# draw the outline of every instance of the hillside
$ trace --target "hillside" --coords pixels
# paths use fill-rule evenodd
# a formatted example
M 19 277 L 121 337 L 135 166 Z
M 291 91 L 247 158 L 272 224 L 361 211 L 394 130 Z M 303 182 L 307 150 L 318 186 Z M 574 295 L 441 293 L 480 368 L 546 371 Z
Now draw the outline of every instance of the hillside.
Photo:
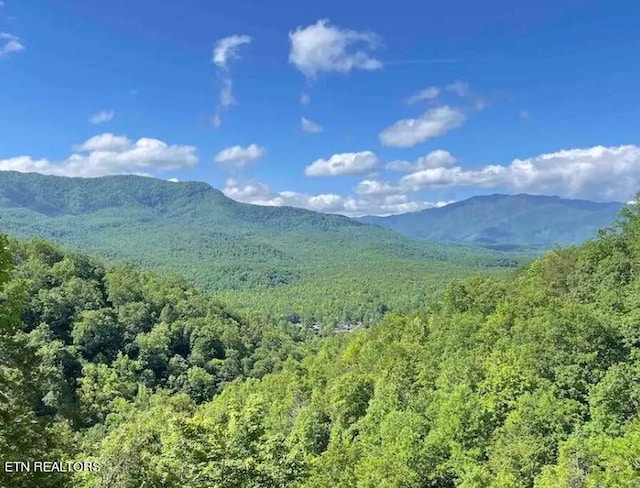
M 451 282 L 442 300 L 409 314 L 391 314 L 369 329 L 322 339 L 309 339 L 291 327 L 262 327 L 217 304 L 215 298 L 184 285 L 129 268 L 110 268 L 83 255 L 65 253 L 42 241 L 12 243 L 10 254 L 0 238 L 0 352 L 3 358 L 0 387 L 10 402 L 0 401 L 0 415 L 20 420 L 0 428 L 0 448 L 12 459 L 79 459 L 99 465 L 101 470 L 78 473 L 0 473 L 0 485 L 16 487 L 46 486 L 111 487 L 155 486 L 188 488 L 277 486 L 305 488 L 344 487 L 502 487 L 509 488 L 636 487 L 640 481 L 640 336 L 638 332 L 640 285 L 640 208 L 626 208 L 618 224 L 579 248 L 556 249 L 510 278 L 478 277 Z
M 556 245 L 576 245 L 596 236 L 598 230 L 613 223 L 622 206 L 621 202 L 601 203 L 582 200 L 570 200 L 557 197 L 526 195 L 527 194 L 478 196 L 439 208 L 427 209 L 422 211 L 385 217 L 368 216 L 356 219 L 360 222 L 374 224 L 396 231 L 406 236 L 422 239 L 478 245 L 497 249 L 530 248 L 548 249 Z
M 83 254 L 66 252 L 48 242 L 40 240 L 9 242 L 0 234 L 0 420 L 0 450 L 3 462 L 48 459 L 70 459 L 73 453 L 57 450 L 69 446 L 68 427 L 78 431 L 103 422 L 120 401 L 133 399 L 142 390 L 171 392 L 174 396 L 185 395 L 197 402 L 208 401 L 234 379 L 261 376 L 279 369 L 286 358 L 301 358 L 314 335 L 308 330 L 291 325 L 248 319 L 219 303 L 215 296 L 189 286 L 182 279 L 162 277 L 127 266 L 111 266 Z M 69 486 L 63 479 L 49 483 L 46 475 L 32 473 L 22 476 L 0 469 L 0 487 L 36 486 L 40 487 Z
M 0 171 L 0 231 L 19 237 L 42 237 L 113 260 L 126 260 L 155 270 L 179 274 L 211 290 L 235 307 L 289 318 L 293 321 L 332 323 L 372 322 L 388 310 L 410 310 L 425 299 L 438 293 L 447 279 L 480 270 L 484 272 L 514 266 L 518 261 L 513 257 L 466 247 L 413 241 L 388 230 L 356 222 L 346 217 L 322 214 L 290 207 L 263 207 L 235 202 L 205 183 L 191 182 L 176 183 L 138 176 L 116 176 L 86 179 L 68 178 Z

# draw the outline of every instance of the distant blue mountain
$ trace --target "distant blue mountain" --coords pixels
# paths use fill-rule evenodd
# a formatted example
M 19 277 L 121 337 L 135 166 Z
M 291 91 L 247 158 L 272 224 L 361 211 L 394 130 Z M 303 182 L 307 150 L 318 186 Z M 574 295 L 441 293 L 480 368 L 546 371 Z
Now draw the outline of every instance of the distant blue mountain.
M 578 244 L 597 235 L 598 230 L 614 222 L 623 204 L 619 202 L 602 203 L 584 200 L 563 199 L 555 196 L 541 196 L 524 194 L 512 195 L 495 194 L 487 196 L 478 196 L 442 207 L 415 212 L 385 217 L 369 216 L 358 218 L 360 222 L 378 225 L 414 238 L 457 243 L 474 244 L 492 248 L 507 249 L 522 247 L 547 248 L 556 245 L 569 245 Z

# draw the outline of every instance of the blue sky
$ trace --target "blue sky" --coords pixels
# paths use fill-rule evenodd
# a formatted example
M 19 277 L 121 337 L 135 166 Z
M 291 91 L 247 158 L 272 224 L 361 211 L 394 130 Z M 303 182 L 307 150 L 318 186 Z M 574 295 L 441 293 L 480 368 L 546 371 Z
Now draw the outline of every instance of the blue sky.
M 487 193 L 538 193 L 599 200 L 628 200 L 640 186 L 640 149 L 637 145 L 640 114 L 640 4 L 635 1 L 539 0 L 514 3 L 506 0 L 427 2 L 423 0 L 302 2 L 292 0 L 215 2 L 200 0 L 161 2 L 146 0 L 3 0 L 0 10 L 0 169 L 78 176 L 130 173 L 208 182 L 237 200 L 270 205 L 291 205 L 351 215 L 400 213 Z

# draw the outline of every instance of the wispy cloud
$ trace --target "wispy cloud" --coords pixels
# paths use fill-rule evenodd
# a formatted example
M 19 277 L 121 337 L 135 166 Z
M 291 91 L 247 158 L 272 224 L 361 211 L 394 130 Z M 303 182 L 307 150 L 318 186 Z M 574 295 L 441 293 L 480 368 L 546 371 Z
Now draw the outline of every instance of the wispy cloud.
M 456 94 L 461 97 L 469 97 L 471 94 L 471 90 L 470 86 L 466 83 L 461 81 L 456 81 L 444 87 L 445 89 Z
M 306 132 L 311 133 L 317 133 L 322 132 L 323 129 L 321 125 L 311 120 L 304 117 L 302 117 L 300 123 L 301 129 Z
M 418 117 L 399 120 L 392 125 L 383 130 L 379 135 L 380 142 L 385 146 L 396 147 L 412 147 L 429 139 L 441 136 L 450 131 L 461 126 L 466 121 L 466 116 L 463 111 L 457 108 L 448 106 L 443 106 L 428 110 Z
M 218 40 L 215 45 L 212 60 L 218 67 L 224 69 L 228 68 L 228 62 L 235 59 L 239 59 L 239 49 L 242 45 L 249 44 L 252 40 L 250 36 L 246 35 L 233 35 Z
M 408 105 L 412 105 L 419 102 L 423 101 L 436 99 L 440 95 L 441 91 L 440 87 L 434 86 L 430 86 L 415 93 L 407 98 L 404 102 Z
M 93 124 L 97 124 L 104 123 L 110 121 L 115 117 L 115 113 L 112 109 L 107 111 L 102 111 L 94 114 L 90 116 L 89 121 Z
M 12 34 L 5 32 L 0 32 L 0 58 L 7 57 L 12 54 L 22 51 L 26 49 L 20 38 Z
M 217 109 L 213 119 L 213 124 L 216 128 L 221 126 L 222 122 L 222 113 L 237 102 L 233 94 L 233 83 L 230 72 L 230 66 L 231 62 L 240 58 L 239 53 L 239 49 L 244 45 L 251 43 L 252 39 L 249 35 L 233 35 L 218 40 L 214 47 L 212 62 L 218 67 L 218 74 L 221 79 L 221 86 L 219 94 L 219 101 Z
M 474 92 L 468 84 L 461 81 L 456 81 L 443 87 L 435 86 L 430 86 L 411 95 L 405 99 L 405 104 L 414 105 L 420 102 L 431 102 L 431 107 L 418 116 L 399 120 L 379 133 L 380 142 L 385 146 L 396 147 L 412 147 L 433 138 L 439 137 L 463 125 L 471 113 L 484 109 L 489 103 L 485 97 Z M 455 106 L 442 100 L 447 94 L 455 99 Z
M 219 96 L 219 102 L 221 107 L 227 108 L 235 103 L 235 99 L 233 95 L 233 84 L 231 79 L 228 78 L 223 80 L 222 85 Z
M 311 101 L 311 97 L 309 93 L 307 92 L 305 92 L 301 94 L 300 99 L 300 103 L 303 105 L 308 105 Z

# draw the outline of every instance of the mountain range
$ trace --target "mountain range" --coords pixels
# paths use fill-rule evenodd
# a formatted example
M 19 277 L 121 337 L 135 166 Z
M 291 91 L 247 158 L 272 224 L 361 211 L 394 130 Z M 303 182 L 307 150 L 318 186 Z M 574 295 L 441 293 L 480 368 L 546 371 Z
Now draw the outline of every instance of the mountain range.
M 490 272 L 515 266 L 519 261 L 518 257 L 472 247 L 413 240 L 390 230 L 358 222 L 343 216 L 323 214 L 292 207 L 269 207 L 238 203 L 206 183 L 196 182 L 174 182 L 138 176 L 109 176 L 98 178 L 67 178 L 34 173 L 0 172 L 0 231 L 16 237 L 41 237 L 114 261 L 127 261 L 160 271 L 178 274 L 217 293 L 237 307 L 297 317 L 307 321 L 337 319 L 348 321 L 374 320 L 387 310 L 409 310 L 430 299 L 449 279 L 479 271 Z
M 546 249 L 556 245 L 562 246 L 579 244 L 597 235 L 597 230 L 613 224 L 623 204 L 619 202 L 602 203 L 584 200 L 563 199 L 556 196 L 543 196 L 523 194 L 513 195 L 494 194 L 486 196 L 477 196 L 441 207 L 386 217 L 368 216 L 356 219 L 360 222 L 376 225 L 393 230 L 408 237 L 436 241 L 471 244 L 497 249 L 516 249 L 529 248 Z

